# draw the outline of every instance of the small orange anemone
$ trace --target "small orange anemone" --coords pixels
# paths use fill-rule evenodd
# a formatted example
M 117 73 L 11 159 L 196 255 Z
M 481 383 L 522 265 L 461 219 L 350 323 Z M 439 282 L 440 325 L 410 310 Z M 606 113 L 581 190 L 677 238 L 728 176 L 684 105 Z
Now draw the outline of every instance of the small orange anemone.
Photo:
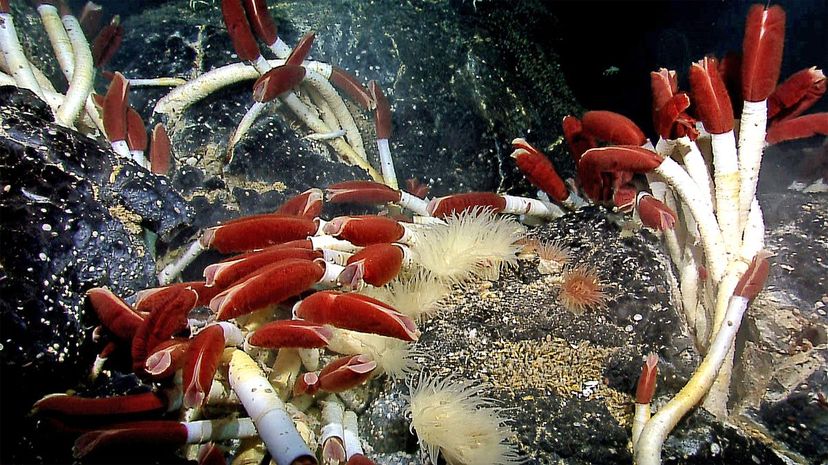
M 560 303 L 568 310 L 576 314 L 580 314 L 589 308 L 606 308 L 606 295 L 603 291 L 603 286 L 600 281 L 597 272 L 592 268 L 583 265 L 566 269 L 563 274 L 561 281 L 559 295 Z

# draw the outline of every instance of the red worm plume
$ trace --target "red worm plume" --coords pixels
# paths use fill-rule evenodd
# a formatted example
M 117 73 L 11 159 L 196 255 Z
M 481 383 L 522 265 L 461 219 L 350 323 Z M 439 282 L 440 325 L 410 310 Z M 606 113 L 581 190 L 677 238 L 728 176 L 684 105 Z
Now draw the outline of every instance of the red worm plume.
M 365 355 L 354 355 L 356 356 L 342 357 L 331 362 L 322 369 L 319 374 L 319 389 L 328 392 L 342 392 L 357 386 L 364 382 L 370 377 L 372 372 L 378 364 Z
M 516 139 L 511 143 L 516 149 L 511 155 L 515 160 L 518 167 L 530 183 L 543 191 L 553 199 L 559 201 L 563 201 L 567 199 L 569 195 L 567 187 L 556 171 L 553 164 L 543 153 L 539 151 L 522 139 Z
M 347 265 L 337 278 L 340 284 L 354 288 L 358 286 L 360 281 L 370 284 L 377 287 L 385 285 L 399 274 L 404 257 L 402 249 L 395 245 L 387 243 L 368 245 L 347 260 Z
M 325 268 L 317 262 L 299 259 L 287 259 L 263 268 L 257 273 L 248 277 L 245 281 L 239 283 L 217 295 L 210 303 L 210 307 L 219 321 L 226 320 L 240 316 L 268 306 L 277 304 L 290 297 L 295 296 L 307 290 L 322 278 Z
M 222 0 L 221 8 L 224 22 L 236 52 L 241 60 L 248 61 L 256 61 L 260 55 L 260 51 L 252 32 L 240 0 Z
M 393 189 L 386 185 L 372 181 L 348 181 L 332 184 L 326 188 L 328 201 L 332 203 L 354 203 L 368 205 L 372 205 L 399 201 L 401 197 L 400 192 Z
M 126 139 L 127 131 L 127 116 L 129 83 L 121 73 L 116 72 L 110 84 L 104 99 L 103 108 L 103 112 L 104 128 L 108 138 L 112 142 Z
M 213 288 L 225 289 L 241 282 L 250 275 L 260 270 L 264 267 L 286 259 L 302 259 L 311 261 L 323 257 L 322 252 L 304 248 L 269 248 L 246 255 L 242 258 L 213 264 L 205 268 L 204 274 L 207 284 Z
M 95 38 L 92 45 L 93 64 L 96 68 L 100 68 L 106 65 L 112 58 L 118 50 L 122 41 L 124 33 L 124 29 L 120 24 L 119 16 L 117 14 L 108 25 L 101 29 Z
M 757 102 L 767 99 L 775 87 L 779 78 L 783 51 L 785 26 L 785 12 L 778 4 L 766 9 L 762 4 L 751 5 L 747 18 L 743 46 L 742 75 L 742 95 L 745 101 Z
M 289 65 L 301 66 L 304 60 L 307 59 L 315 37 L 315 32 L 311 31 L 306 33 L 294 47 L 286 59 L 284 64 Z
M 103 10 L 102 6 L 90 1 L 87 1 L 83 8 L 79 18 L 79 22 L 86 37 L 91 40 L 100 31 L 102 24 L 101 24 L 103 16 Z
M 189 345 L 185 360 L 183 371 L 183 387 L 184 391 L 183 404 L 185 408 L 193 408 L 202 405 L 209 391 L 225 345 L 224 333 L 220 325 L 210 325 L 203 330 L 193 339 Z
M 749 300 L 754 299 L 763 288 L 769 273 L 769 264 L 767 260 L 769 254 L 764 251 L 760 251 L 754 258 L 746 271 L 739 281 L 734 291 L 734 295 L 743 297 Z
M 132 340 L 132 352 L 133 370 L 137 373 L 143 373 L 146 358 L 152 349 L 187 327 L 188 322 L 187 315 L 195 307 L 198 297 L 195 291 L 188 288 L 164 304 L 154 308 L 138 329 Z
M 439 218 L 443 218 L 468 211 L 478 207 L 489 209 L 495 212 L 500 212 L 505 208 L 506 202 L 504 198 L 496 193 L 486 192 L 469 192 L 471 193 L 457 194 L 433 199 L 428 203 L 427 211 L 433 216 Z
M 792 119 L 788 119 L 772 125 L 767 131 L 766 140 L 769 144 L 776 144 L 781 142 L 810 137 L 817 135 L 828 135 L 828 112 L 819 113 L 801 116 Z
M 793 74 L 775 89 L 768 99 L 768 119 L 780 121 L 798 116 L 819 100 L 826 91 L 826 78 L 822 71 L 815 67 L 811 67 L 799 71 Z
M 294 385 L 293 392 L 294 396 L 306 395 L 314 395 L 319 389 L 319 378 L 317 374 L 312 372 L 305 373 L 298 377 Z
M 340 328 L 392 337 L 408 341 L 415 341 L 419 336 L 419 332 L 411 319 L 381 301 L 362 295 L 354 293 L 343 293 L 336 291 L 319 291 L 304 299 L 296 310 L 297 317 L 320 324 L 330 324 Z
M 657 72 L 651 72 L 651 88 L 653 96 L 653 118 L 654 126 L 659 135 L 667 140 L 687 136 L 694 141 L 698 136 L 698 132 L 695 128 L 695 121 L 686 112 L 690 105 L 690 98 L 684 93 L 679 93 L 677 88 L 676 72 L 662 68 Z
M 227 465 L 223 450 L 214 443 L 203 444 L 198 450 L 197 461 L 198 465 Z
M 264 214 L 239 218 L 216 227 L 206 229 L 200 239 L 201 245 L 225 253 L 243 252 L 263 248 L 272 245 L 295 240 L 305 239 L 316 232 L 317 226 L 313 220 L 298 217 L 275 214 Z
M 329 80 L 335 87 L 343 92 L 353 101 L 359 105 L 365 110 L 369 111 L 374 109 L 375 103 L 372 97 L 366 88 L 354 77 L 349 73 L 341 68 L 332 65 L 331 74 Z
M 602 173 L 617 173 L 621 172 L 632 173 L 646 173 L 658 167 L 663 160 L 653 151 L 633 145 L 631 146 L 618 146 L 589 149 L 582 157 L 578 165 L 578 176 L 586 194 L 593 199 L 600 198 L 604 182 L 602 178 Z
M 137 330 L 143 322 L 143 318 L 137 313 L 124 301 L 107 289 L 103 288 L 94 288 L 87 291 L 87 296 L 93 308 L 101 322 L 106 328 L 119 338 L 125 340 L 131 340 Z
M 302 320 L 279 320 L 265 324 L 258 329 L 249 337 L 248 342 L 254 346 L 270 348 L 320 348 L 326 346 L 333 335 L 332 330 L 322 325 Z
M 9 0 L 0 0 L 0 13 L 5 14 L 6 14 L 10 13 L 10 9 Z
M 396 242 L 402 238 L 405 232 L 404 227 L 395 220 L 390 218 L 370 215 L 362 215 L 360 216 L 348 216 L 336 217 L 325 225 L 323 231 L 327 234 L 346 240 L 357 246 L 366 246 L 371 244 Z
M 645 363 L 642 367 L 641 375 L 640 375 L 636 390 L 636 403 L 641 404 L 649 404 L 651 401 L 655 392 L 657 377 L 657 372 L 658 356 L 654 353 L 650 353 L 647 358 Z
M 267 9 L 267 4 L 266 0 L 244 0 L 244 9 L 252 27 L 257 36 L 266 44 L 271 45 L 276 42 L 278 37 L 277 32 L 277 26 L 270 15 Z
M 126 139 L 129 149 L 135 151 L 145 151 L 148 144 L 147 132 L 142 119 L 138 112 L 131 108 L 127 108 L 127 139 Z
M 362 454 L 357 453 L 351 456 L 346 463 L 346 465 L 376 465 L 376 462 L 368 458 Z
M 151 172 L 158 174 L 165 175 L 169 173 L 171 162 L 171 142 L 165 128 L 162 123 L 157 123 L 153 129 L 152 134 L 150 148 L 150 156 Z
M 141 422 L 126 423 L 114 425 L 107 429 L 91 431 L 83 434 L 75 441 L 73 452 L 75 458 L 82 458 L 91 454 L 122 454 L 125 448 L 133 450 L 140 448 L 156 448 L 161 447 L 174 448 L 186 444 L 188 435 L 186 425 L 176 421 L 145 421 Z
M 167 340 L 161 343 L 153 349 L 146 359 L 144 369 L 152 378 L 157 380 L 164 379 L 171 376 L 179 369 L 183 367 L 191 339 L 180 338 Z
M 598 139 L 605 141 L 612 144 L 623 145 L 643 145 L 646 141 L 646 137 L 639 127 L 631 120 L 625 116 L 611 111 L 588 111 L 583 116 L 581 120 L 583 131 Z
M 563 118 L 562 127 L 573 161 L 577 164 L 584 152 L 597 146 L 594 137 L 583 131 L 583 127 L 581 121 L 577 118 L 573 116 L 567 116 Z
M 311 188 L 289 199 L 279 207 L 276 213 L 283 215 L 291 215 L 311 219 L 316 217 L 320 214 L 323 207 L 323 200 L 324 196 L 322 190 L 317 188 Z
M 677 220 L 676 214 L 666 205 L 651 195 L 643 192 L 638 198 L 637 206 L 639 215 L 643 224 L 647 227 L 661 231 L 673 228 Z
M 390 106 L 382 90 L 376 82 L 372 80 L 369 83 L 369 90 L 372 96 L 376 106 L 375 111 L 375 124 L 377 136 L 377 139 L 390 139 L 392 126 L 391 117 L 391 111 Z
M 293 65 L 284 65 L 273 68 L 269 71 L 261 76 L 255 83 L 253 89 L 253 97 L 256 102 L 269 102 L 286 93 L 298 85 L 304 78 L 306 72 L 304 67 Z
M 157 308 L 164 307 L 171 305 L 174 300 L 180 298 L 182 294 L 188 294 L 192 292 L 198 293 L 199 284 L 203 286 L 204 282 L 182 282 L 160 287 L 146 289 L 139 291 L 136 295 L 135 307 L 138 312 L 143 313 L 150 313 Z
M 713 134 L 721 134 L 732 130 L 734 126 L 734 117 L 727 89 L 718 71 L 718 63 L 716 59 L 711 57 L 707 57 L 691 65 L 689 76 L 691 89 L 696 107 L 696 113 L 703 123 L 707 131 Z
M 87 398 L 63 394 L 51 394 L 44 397 L 35 403 L 32 412 L 40 414 L 57 414 L 69 416 L 103 416 L 120 415 L 162 411 L 167 409 L 167 402 L 151 391 L 146 393 L 100 398 Z

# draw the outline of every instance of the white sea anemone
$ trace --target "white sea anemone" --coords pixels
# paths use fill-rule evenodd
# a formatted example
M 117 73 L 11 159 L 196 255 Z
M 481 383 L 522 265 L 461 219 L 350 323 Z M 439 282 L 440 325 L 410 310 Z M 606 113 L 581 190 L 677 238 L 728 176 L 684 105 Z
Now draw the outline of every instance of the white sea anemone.
M 420 230 L 415 243 L 412 247 L 415 257 L 415 261 L 425 268 L 437 278 L 445 282 L 456 283 L 477 276 L 486 279 L 496 279 L 503 268 L 516 264 L 517 259 L 516 255 L 521 247 L 515 244 L 524 234 L 524 228 L 512 219 L 499 216 L 487 209 L 476 208 L 471 211 L 453 215 L 445 219 L 446 224 L 434 224 Z
M 438 456 L 441 452 L 449 465 L 485 465 L 516 464 L 522 462 L 513 444 L 507 440 L 513 434 L 501 415 L 501 409 L 494 407 L 491 401 L 481 396 L 482 386 L 472 386 L 467 383 L 450 378 L 440 379 L 421 374 L 415 385 L 413 380 L 409 381 L 409 404 L 406 413 L 411 422 L 411 428 L 417 434 L 420 446 L 426 448 L 432 463 L 437 463 Z
M 389 305 L 418 322 L 426 321 L 439 311 L 441 307 L 439 301 L 449 293 L 450 287 L 445 283 L 424 270 L 420 271 L 408 276 L 401 276 L 380 288 L 367 287 L 359 292 L 377 299 Z

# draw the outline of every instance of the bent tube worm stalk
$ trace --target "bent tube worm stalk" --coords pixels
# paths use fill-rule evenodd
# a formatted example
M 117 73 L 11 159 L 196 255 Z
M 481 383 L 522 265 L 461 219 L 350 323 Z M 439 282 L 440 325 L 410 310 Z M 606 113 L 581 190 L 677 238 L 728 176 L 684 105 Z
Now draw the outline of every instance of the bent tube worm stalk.
M 667 436 L 686 413 L 695 406 L 710 389 L 732 346 L 746 310 L 750 302 L 762 288 L 767 277 L 769 267 L 765 254 L 760 253 L 753 261 L 736 286 L 733 296 L 729 300 L 725 320 L 710 346 L 707 355 L 686 385 L 663 407 L 647 422 L 636 444 L 635 461 L 636 465 L 661 465 L 661 450 Z
M 67 11 L 63 12 L 61 20 L 72 46 L 74 66 L 71 78 L 64 102 L 59 108 L 57 114 L 58 121 L 71 128 L 86 104 L 88 98 L 93 89 L 94 75 L 93 57 L 87 40 L 80 24 L 67 8 Z
M 253 420 L 261 438 L 277 464 L 284 465 L 315 464 L 316 460 L 313 454 L 298 432 L 284 404 L 276 394 L 274 389 L 254 360 L 242 350 L 234 350 L 230 359 L 229 372 L 230 385 L 238 396 L 248 414 Z

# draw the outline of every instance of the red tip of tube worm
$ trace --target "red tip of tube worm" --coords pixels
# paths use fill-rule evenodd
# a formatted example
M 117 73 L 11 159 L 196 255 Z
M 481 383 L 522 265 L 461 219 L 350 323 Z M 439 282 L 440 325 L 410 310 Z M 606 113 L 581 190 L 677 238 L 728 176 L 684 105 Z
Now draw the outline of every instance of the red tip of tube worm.
M 277 214 L 298 216 L 303 218 L 312 219 L 318 216 L 321 212 L 323 205 L 323 200 L 324 196 L 322 190 L 317 188 L 311 188 L 293 197 L 282 204 L 276 212 Z
M 676 214 L 666 205 L 648 193 L 643 193 L 638 196 L 637 205 L 639 215 L 643 224 L 647 227 L 661 231 L 674 228 L 677 218 Z
M 427 184 L 421 183 L 418 179 L 414 178 L 410 178 L 406 180 L 406 188 L 407 192 L 421 199 L 425 199 L 429 192 L 431 188 Z
M 95 38 L 92 45 L 93 64 L 96 68 L 100 68 L 106 65 L 112 58 L 118 50 L 122 41 L 124 33 L 124 29 L 120 24 L 120 20 L 117 14 L 108 25 L 101 29 Z
M 269 46 L 276 42 L 278 37 L 277 32 L 277 26 L 267 10 L 267 4 L 266 0 L 244 0 L 244 9 L 254 31 L 259 38 Z
M 108 138 L 112 142 L 126 139 L 127 133 L 127 120 L 128 94 L 129 84 L 127 79 L 121 73 L 116 72 L 110 84 L 104 100 L 103 111 L 104 128 Z
M 518 148 L 511 155 L 515 160 L 518 167 L 530 183 L 543 191 L 553 199 L 560 202 L 566 200 L 569 195 L 567 187 L 556 171 L 551 161 L 542 153 L 527 143 L 522 139 L 516 139 L 511 143 Z M 515 141 L 520 141 L 517 145 Z
M 628 184 L 624 184 L 617 187 L 613 190 L 612 197 L 613 204 L 616 210 L 625 213 L 629 213 L 633 211 L 635 207 L 638 192 L 634 185 Z
M 183 294 L 194 291 L 199 292 L 192 286 L 200 282 L 183 282 L 160 287 L 145 289 L 137 292 L 136 295 L 135 307 L 136 311 L 143 313 L 150 313 L 158 308 L 164 308 L 172 303 L 174 299 L 178 298 Z
M 112 429 L 90 431 L 79 436 L 74 445 L 73 454 L 75 458 L 81 458 L 94 453 L 122 453 L 124 448 L 134 450 L 138 448 L 155 447 L 177 447 L 186 444 L 188 435 L 186 425 L 176 421 L 145 421 L 113 425 Z
M 168 404 L 156 394 L 152 392 L 100 398 L 87 398 L 62 394 L 50 394 L 37 401 L 33 407 L 33 413 L 46 414 L 60 414 L 70 416 L 104 416 L 142 413 L 166 410 Z
M 307 59 L 315 37 L 315 32 L 311 31 L 306 33 L 293 48 L 288 56 L 285 60 L 285 65 L 292 65 L 301 66 L 305 59 Z
M 583 154 L 588 150 L 597 146 L 594 137 L 584 132 L 582 124 L 580 120 L 573 116 L 567 116 L 563 118 L 562 127 L 572 158 L 576 165 Z
M 325 347 L 333 336 L 332 330 L 316 323 L 299 320 L 277 320 L 264 325 L 251 334 L 248 340 L 250 344 L 260 347 L 273 348 L 318 348 Z
M 357 180 L 355 181 L 347 181 L 333 184 L 327 187 L 326 190 L 328 201 L 332 203 L 353 203 L 369 205 L 391 202 L 398 202 L 401 197 L 400 192 L 393 189 L 386 185 L 372 181 L 365 181 Z
M 780 121 L 798 116 L 819 100 L 826 91 L 826 78 L 822 70 L 812 67 L 797 71 L 775 89 L 768 99 L 768 120 Z
M 216 315 L 217 320 L 222 321 L 237 317 L 271 305 L 277 304 L 290 297 L 295 296 L 307 290 L 322 278 L 325 270 L 318 263 L 306 260 L 296 259 L 287 259 L 264 268 L 244 281 L 218 294 L 210 303 L 210 308 Z
M 656 354 L 651 352 L 647 357 L 645 363 L 642 367 L 642 371 L 637 384 L 636 393 L 636 403 L 641 404 L 649 404 L 654 396 L 656 386 L 658 357 Z
M 357 386 L 366 381 L 378 364 L 369 357 L 365 355 L 354 355 L 356 356 L 342 357 L 331 362 L 322 369 L 319 374 L 319 389 L 326 392 L 342 392 Z
M 628 172 L 633 173 L 646 173 L 658 167 L 662 161 L 659 155 L 652 151 L 638 146 L 614 146 L 610 147 L 594 148 L 585 152 L 578 164 L 578 176 L 587 195 L 591 198 L 595 199 L 600 197 L 603 184 L 602 173 Z
M 199 240 L 203 246 L 224 253 L 244 252 L 290 241 L 305 239 L 316 232 L 317 226 L 313 220 L 298 217 L 275 214 L 264 214 L 244 217 L 229 221 L 223 225 L 206 229 Z
M 221 8 L 224 22 L 236 52 L 241 60 L 248 61 L 256 61 L 261 54 L 255 38 L 252 32 L 240 0 L 222 0 Z
M 103 14 L 103 7 L 91 1 L 87 1 L 82 10 L 79 20 L 82 29 L 86 37 L 91 40 L 100 31 Z
M 796 117 L 792 119 L 788 119 L 772 125 L 767 131 L 766 140 L 768 144 L 776 144 L 782 142 L 810 137 L 817 135 L 828 135 L 828 112 L 825 112 Z
M 483 208 L 498 212 L 502 211 L 506 205 L 506 200 L 498 194 L 489 192 L 469 192 L 471 193 L 458 194 L 432 199 L 427 206 L 427 210 L 432 217 L 443 218 L 468 211 L 470 211 L 475 208 Z
M 131 108 L 127 108 L 127 143 L 130 150 L 139 151 L 145 151 L 148 144 L 147 132 L 142 119 L 138 112 Z
M 306 72 L 304 67 L 293 65 L 284 65 L 273 68 L 269 71 L 261 76 L 255 83 L 253 89 L 253 97 L 255 101 L 263 103 L 271 101 L 286 93 L 298 85 L 304 78 Z
M 690 105 L 690 98 L 684 93 L 678 93 L 676 76 L 675 71 L 662 68 L 657 72 L 651 72 L 651 88 L 653 96 L 653 117 L 654 127 L 662 138 L 671 139 L 687 136 L 694 141 L 698 136 L 698 132 L 695 128 L 695 120 L 689 116 L 686 112 Z
M 329 79 L 333 86 L 342 91 L 353 101 L 359 105 L 365 110 L 370 111 L 376 107 L 373 98 L 365 87 L 354 77 L 349 73 L 341 68 L 332 65 L 331 75 Z
M 359 216 L 344 216 L 336 217 L 325 225 L 323 229 L 324 233 L 346 240 L 357 246 L 366 246 L 371 244 L 396 242 L 402 238 L 405 232 L 404 227 L 395 220 L 390 218 L 371 215 L 361 215 Z
M 203 444 L 199 449 L 197 457 L 197 461 L 198 465 L 226 465 L 227 463 L 222 450 L 212 442 L 207 444 Z
M 724 82 L 718 72 L 718 63 L 715 58 L 705 57 L 704 59 L 694 63 L 690 67 L 689 79 L 697 114 L 707 131 L 713 134 L 721 134 L 732 130 L 734 126 L 734 116 L 729 97 Z
M 92 306 L 101 322 L 105 327 L 119 338 L 126 340 L 131 340 L 137 330 L 143 322 L 143 318 L 137 313 L 124 301 L 107 289 L 103 288 L 94 288 L 87 291 L 87 296 Z
M 171 142 L 165 128 L 162 123 L 157 123 L 153 129 L 152 134 L 150 148 L 150 154 L 151 172 L 157 174 L 168 175 L 171 163 Z
M 304 248 L 278 248 L 268 249 L 247 254 L 242 258 L 213 264 L 205 268 L 204 275 L 207 285 L 211 288 L 218 288 L 217 294 L 226 289 L 245 280 L 248 276 L 259 271 L 264 267 L 286 259 L 302 259 L 311 261 L 323 257 L 322 252 Z
M 225 346 L 224 334 L 220 325 L 210 325 L 193 338 L 186 353 L 183 374 L 183 387 L 184 391 L 183 404 L 184 408 L 194 408 L 202 405 L 210 389 L 217 367 Z
M 784 43 L 785 21 L 785 12 L 778 4 L 766 9 L 762 4 L 753 4 L 748 13 L 743 44 L 742 79 L 742 95 L 745 101 L 757 102 L 767 99 L 775 87 L 779 78 Z
M 0 13 L 5 14 L 6 14 L 10 13 L 10 9 L 9 0 L 0 0 Z
M 378 300 L 363 295 L 352 293 L 343 293 L 336 291 L 319 291 L 304 299 L 296 310 L 296 317 L 320 324 L 330 324 L 340 328 L 361 332 L 373 333 L 409 341 L 414 341 L 418 339 L 419 333 L 412 319 L 402 314 L 390 306 Z
M 346 463 L 346 465 L 376 465 L 376 462 L 368 458 L 362 454 L 357 453 L 351 456 Z
M 643 145 L 646 141 L 646 137 L 639 127 L 630 119 L 618 113 L 610 111 L 588 111 L 583 116 L 581 120 L 583 131 L 598 139 L 603 140 L 612 144 L 623 145 Z
M 303 374 L 297 378 L 296 383 L 295 381 L 293 392 L 294 396 L 307 395 L 313 395 L 317 393 L 319 389 L 319 378 L 317 374 L 312 372 L 308 372 Z
M 401 268 L 404 256 L 402 249 L 395 245 L 387 243 L 368 245 L 347 260 L 347 265 L 337 278 L 340 284 L 352 288 L 358 288 L 360 280 L 377 287 L 385 285 L 397 276 Z
M 194 290 L 187 288 L 163 304 L 153 308 L 149 315 L 138 329 L 133 337 L 131 350 L 134 371 L 139 374 L 143 372 L 146 358 L 150 351 L 162 342 L 167 340 L 188 326 L 187 314 L 195 307 L 198 297 Z
M 769 263 L 767 260 L 771 254 L 765 251 L 760 251 L 752 260 L 748 268 L 737 284 L 734 291 L 734 295 L 743 297 L 749 300 L 753 300 L 763 288 L 769 273 Z
M 145 371 L 154 379 L 163 379 L 173 375 L 179 369 L 184 365 L 186 354 L 190 343 L 190 339 L 171 339 L 161 343 L 153 349 L 146 359 L 144 366 Z
M 373 80 L 369 82 L 369 90 L 375 104 L 375 126 L 377 135 L 377 139 L 390 139 L 392 127 L 391 111 L 389 103 L 378 84 Z

